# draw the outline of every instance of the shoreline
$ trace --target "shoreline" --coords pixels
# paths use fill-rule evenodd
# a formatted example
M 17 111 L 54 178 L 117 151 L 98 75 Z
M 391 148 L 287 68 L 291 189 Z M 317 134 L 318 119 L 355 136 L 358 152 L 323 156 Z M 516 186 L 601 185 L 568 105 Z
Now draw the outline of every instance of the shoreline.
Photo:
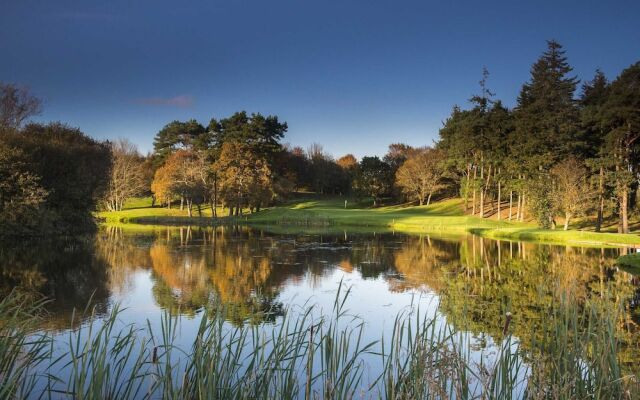
M 129 227 L 140 226 L 200 226 L 245 225 L 271 231 L 298 233 L 314 231 L 319 233 L 348 231 L 357 232 L 395 232 L 409 234 L 474 235 L 496 240 L 535 242 L 548 244 L 599 247 L 627 247 L 640 248 L 640 235 L 589 231 L 572 229 L 566 231 L 558 229 L 543 229 L 526 222 L 514 222 L 486 219 L 462 214 L 459 198 L 435 203 L 429 206 L 392 206 L 377 208 L 342 208 L 338 205 L 344 201 L 327 200 L 311 201 L 274 207 L 255 213 L 232 217 L 226 216 L 214 218 L 207 216 L 158 215 L 165 209 L 153 208 L 136 210 L 130 213 L 126 210 L 114 213 L 104 212 L 98 215 L 101 225 Z M 152 210 L 156 215 L 145 215 L 145 210 Z

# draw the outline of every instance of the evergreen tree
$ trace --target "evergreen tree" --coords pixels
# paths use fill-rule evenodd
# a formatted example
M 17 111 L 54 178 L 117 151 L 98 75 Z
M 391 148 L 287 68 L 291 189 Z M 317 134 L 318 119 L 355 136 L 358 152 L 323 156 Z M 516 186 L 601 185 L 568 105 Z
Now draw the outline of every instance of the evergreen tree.
M 602 108 L 608 97 L 609 91 L 609 84 L 603 72 L 598 69 L 595 73 L 594 78 L 590 81 L 585 82 L 582 87 L 582 91 L 579 102 L 580 107 L 581 127 L 584 133 L 587 144 L 585 154 L 587 158 L 587 164 L 595 175 L 597 199 L 597 205 L 596 207 L 597 213 L 595 228 L 596 233 L 600 231 L 604 219 L 605 197 L 609 189 L 607 182 L 608 169 L 611 165 L 607 152 L 603 146 L 606 135 L 606 131 L 600 119 Z
M 162 165 L 171 154 L 177 150 L 182 149 L 191 149 L 197 146 L 200 142 L 202 137 L 206 132 L 205 128 L 194 119 L 185 122 L 177 121 L 173 121 L 163 127 L 156 135 L 154 139 L 154 149 L 155 161 L 158 166 Z
M 531 199 L 535 199 L 534 215 L 538 221 L 547 221 L 552 212 L 544 207 L 551 205 L 550 199 L 545 198 L 548 194 L 544 184 L 548 177 L 548 171 L 555 164 L 571 155 L 584 153 L 585 144 L 579 128 L 579 115 L 574 95 L 579 79 L 569 75 L 572 71 L 562 46 L 557 42 L 552 40 L 547 42 L 547 49 L 531 68 L 531 80 L 523 85 L 514 111 L 515 129 L 511 152 L 520 168 L 520 178 L 533 184 L 526 184 L 520 197 L 524 200 L 528 191 Z M 538 189 L 542 189 L 541 193 L 532 193 Z
M 584 146 L 578 127 L 579 116 L 574 95 L 578 82 L 577 78 L 569 75 L 572 71 L 562 47 L 557 41 L 547 41 L 548 48 L 539 59 L 532 65 L 530 81 L 524 84 L 519 95 L 515 111 L 516 137 L 514 151 L 526 168 L 525 174 L 531 174 L 540 169 L 547 170 L 560 159 L 579 152 Z
M 608 95 L 599 113 L 600 122 L 607 133 L 602 151 L 602 154 L 606 156 L 612 169 L 612 178 L 614 189 L 619 205 L 619 231 L 623 233 L 629 233 L 628 218 L 631 195 L 637 189 L 638 141 L 640 137 L 640 61 L 624 70 L 618 78 L 611 83 Z

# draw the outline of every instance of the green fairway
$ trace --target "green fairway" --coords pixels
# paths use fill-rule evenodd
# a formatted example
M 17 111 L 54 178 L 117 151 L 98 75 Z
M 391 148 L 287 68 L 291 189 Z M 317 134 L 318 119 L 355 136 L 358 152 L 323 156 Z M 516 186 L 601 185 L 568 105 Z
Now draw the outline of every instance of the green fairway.
M 202 218 L 194 207 L 192 218 L 188 217 L 187 211 L 175 207 L 171 209 L 151 206 L 149 199 L 136 199 L 128 203 L 124 210 L 117 212 L 102 212 L 97 215 L 108 224 L 204 225 L 211 225 L 217 222 L 227 222 L 244 223 L 275 231 L 297 232 L 320 231 L 395 231 L 407 233 L 428 233 L 444 235 L 459 235 L 471 233 L 490 238 L 504 240 L 532 241 L 561 244 L 609 246 L 626 245 L 640 245 L 640 236 L 635 234 L 599 233 L 581 230 L 551 230 L 539 229 L 535 224 L 526 222 L 513 222 L 463 215 L 461 199 L 452 199 L 438 202 L 428 206 L 391 206 L 375 208 L 365 207 L 348 199 L 346 206 L 344 197 L 319 199 L 305 199 L 228 220 L 225 210 L 219 209 L 218 215 L 226 218 L 217 221 L 211 218 L 211 210 L 207 207 L 202 208 Z
M 203 204 L 199 212 L 196 206 L 192 207 L 192 217 L 189 217 L 186 207 L 181 210 L 179 204 L 174 204 L 171 210 L 165 207 L 155 206 L 152 207 L 152 201 L 150 197 L 134 198 L 126 202 L 123 210 L 119 211 L 100 211 L 96 215 L 100 221 L 109 224 L 151 224 L 156 223 L 160 225 L 175 225 L 180 224 L 184 225 L 197 224 L 206 225 L 213 224 L 211 207 Z M 228 209 L 217 207 L 217 215 L 220 217 L 228 217 Z

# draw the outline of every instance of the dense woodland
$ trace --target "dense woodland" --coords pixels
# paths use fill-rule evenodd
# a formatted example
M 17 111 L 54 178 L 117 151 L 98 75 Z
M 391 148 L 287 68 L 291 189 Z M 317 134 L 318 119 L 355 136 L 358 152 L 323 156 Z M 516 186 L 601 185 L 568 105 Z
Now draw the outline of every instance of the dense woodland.
M 489 71 L 483 70 L 477 94 L 469 99 L 469 107 L 454 106 L 439 132 L 439 139 L 432 146 L 416 148 L 400 143 L 391 144 L 385 157 L 366 156 L 359 160 L 350 154 L 335 159 L 317 143 L 305 149 L 283 143 L 288 124 L 275 116 L 239 112 L 221 119 L 213 118 L 205 125 L 195 120 L 170 122 L 156 133 L 153 152 L 143 156 L 129 141 L 99 142 L 64 124 L 23 124 L 40 110 L 40 103 L 25 90 L 14 85 L 0 85 L 0 226 L 2 232 L 73 232 L 77 227 L 90 226 L 91 212 L 96 206 L 116 211 L 121 209 L 127 199 L 137 196 L 152 196 L 155 206 L 186 208 L 189 215 L 201 215 L 204 208 L 210 208 L 215 219 L 221 206 L 228 215 L 239 215 L 281 202 L 295 192 L 302 191 L 371 199 L 375 208 L 383 203 L 412 202 L 428 205 L 434 197 L 462 196 L 467 212 L 478 217 L 514 220 L 535 219 L 541 227 L 550 228 L 561 222 L 566 230 L 573 219 L 591 215 L 596 232 L 606 222 L 618 221 L 618 232 L 629 233 L 629 217 L 638 210 L 638 149 L 640 134 L 640 62 L 630 66 L 611 81 L 598 69 L 592 78 L 581 81 L 574 75 L 562 45 L 550 40 L 546 50 L 532 66 L 529 80 L 523 84 L 514 108 L 506 107 L 489 88 Z

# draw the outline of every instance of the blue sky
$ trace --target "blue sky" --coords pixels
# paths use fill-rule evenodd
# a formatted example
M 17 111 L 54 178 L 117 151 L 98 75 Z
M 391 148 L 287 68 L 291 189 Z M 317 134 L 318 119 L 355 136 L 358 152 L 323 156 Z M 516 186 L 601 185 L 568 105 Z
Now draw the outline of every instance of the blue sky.
M 170 120 L 195 118 L 205 124 L 212 117 L 225 117 L 237 110 L 275 114 L 290 124 L 285 141 L 305 147 L 317 141 L 333 154 L 385 154 L 388 143 L 430 144 L 454 104 L 466 105 L 467 99 L 477 91 L 483 65 L 491 72 L 489 87 L 508 105 L 512 106 L 522 83 L 528 79 L 529 68 L 545 47 L 545 40 L 553 38 L 564 44 L 577 76 L 589 79 L 598 66 L 611 78 L 640 58 L 640 1 L 376 1 L 334 0 L 184 1 L 62 1 L 0 0 L 0 81 L 24 84 L 45 101 L 45 110 L 38 120 L 62 120 L 97 138 L 128 137 L 144 151 L 150 150 L 154 134 Z

